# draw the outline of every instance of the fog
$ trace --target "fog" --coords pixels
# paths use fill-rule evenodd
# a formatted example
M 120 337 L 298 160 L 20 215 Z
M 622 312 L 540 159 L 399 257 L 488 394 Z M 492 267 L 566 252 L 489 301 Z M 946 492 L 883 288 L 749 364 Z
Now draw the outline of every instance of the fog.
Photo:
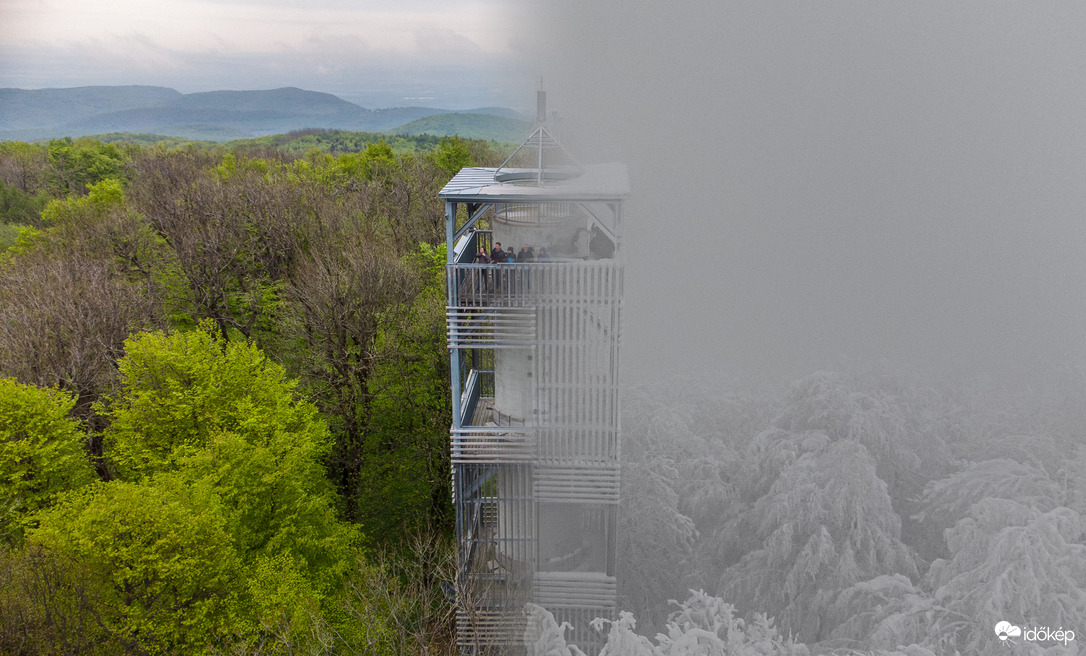
M 627 382 L 665 374 L 691 373 L 750 378 L 794 377 L 819 369 L 882 367 L 1012 383 L 1050 379 L 1052 371 L 1076 367 L 1083 350 L 1086 221 L 1086 127 L 1081 120 L 1086 99 L 1086 7 L 1076 3 L 655 2 L 603 0 L 591 3 L 546 3 L 535 47 L 539 73 L 564 139 L 584 160 L 620 160 L 628 164 L 633 192 L 623 231 L 627 281 L 623 365 Z
M 761 611 L 777 619 L 776 653 L 986 653 L 1030 634 L 1005 630 L 1013 624 L 1086 628 L 1086 416 L 1083 409 L 1086 303 L 1086 125 L 1086 5 L 1067 2 L 659 2 L 602 0 L 590 3 L 539 3 L 543 23 L 532 46 L 562 141 L 583 159 L 625 161 L 632 190 L 621 235 L 626 279 L 622 356 L 622 487 L 618 534 L 618 606 L 635 612 L 641 636 L 664 632 L 661 645 L 691 628 L 691 609 L 714 603 L 719 622 Z M 787 646 L 786 634 L 811 647 Z M 574 629 L 573 642 L 592 639 Z

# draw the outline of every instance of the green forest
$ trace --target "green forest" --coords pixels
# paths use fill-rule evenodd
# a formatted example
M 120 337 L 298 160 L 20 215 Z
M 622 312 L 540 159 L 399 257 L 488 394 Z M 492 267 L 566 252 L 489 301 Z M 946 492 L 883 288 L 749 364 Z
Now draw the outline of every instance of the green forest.
M 373 654 L 450 653 L 452 630 L 445 590 L 452 580 L 448 364 L 444 335 L 444 209 L 436 193 L 462 165 L 501 163 L 500 154 L 485 142 L 425 137 L 384 140 L 355 134 L 315 132 L 228 146 L 61 139 L 43 143 L 0 142 L 0 605 L 0 652 L 7 654 Z M 302 138 L 309 149 L 281 147 Z

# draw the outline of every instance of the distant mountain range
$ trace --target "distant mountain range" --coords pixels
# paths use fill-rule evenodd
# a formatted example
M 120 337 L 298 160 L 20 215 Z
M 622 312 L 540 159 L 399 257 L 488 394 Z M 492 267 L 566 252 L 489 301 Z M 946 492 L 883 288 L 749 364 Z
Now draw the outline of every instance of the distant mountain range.
M 511 109 L 489 107 L 459 111 L 422 107 L 367 109 L 329 94 L 292 88 L 255 91 L 219 91 L 185 94 L 169 88 L 149 86 L 97 86 L 60 89 L 0 89 L 0 140 L 31 140 L 121 132 L 167 135 L 192 139 L 221 141 L 283 133 L 308 128 L 415 134 L 425 133 L 518 142 L 528 134 L 532 125 Z

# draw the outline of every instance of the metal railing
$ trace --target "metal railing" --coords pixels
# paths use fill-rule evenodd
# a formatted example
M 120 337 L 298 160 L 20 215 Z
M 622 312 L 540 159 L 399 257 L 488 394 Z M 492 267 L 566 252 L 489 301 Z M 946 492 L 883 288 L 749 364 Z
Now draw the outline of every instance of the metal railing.
M 610 305 L 616 303 L 622 292 L 622 267 L 613 260 L 554 260 L 546 262 L 514 263 L 460 263 L 449 265 L 447 270 L 448 292 L 448 307 L 519 307 L 573 303 L 591 305 Z
M 451 462 L 455 464 L 476 462 L 496 464 L 515 463 L 530 463 L 535 460 L 537 448 L 537 431 L 531 427 L 474 426 L 451 431 Z
M 536 315 L 534 307 L 522 307 L 482 308 L 469 306 L 447 307 L 447 331 L 449 348 L 524 348 L 532 346 L 536 340 Z
M 475 262 L 476 255 L 480 249 L 489 254 L 492 249 L 492 232 L 489 230 L 474 230 L 461 238 L 457 243 L 456 250 L 454 254 L 454 262 L 457 264 L 466 264 Z
M 552 202 L 542 203 L 535 202 L 531 203 L 508 203 L 495 205 L 495 221 L 506 225 L 525 226 L 536 226 L 557 225 L 568 221 L 571 217 L 583 214 L 583 210 L 579 204 L 570 202 Z

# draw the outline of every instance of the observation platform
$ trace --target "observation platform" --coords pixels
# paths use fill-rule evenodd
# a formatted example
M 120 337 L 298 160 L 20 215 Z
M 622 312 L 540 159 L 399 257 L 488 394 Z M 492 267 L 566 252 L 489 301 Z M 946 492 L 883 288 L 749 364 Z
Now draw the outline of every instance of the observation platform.
M 543 185 L 536 185 L 537 169 L 504 169 L 484 167 L 466 167 L 454 176 L 439 193 L 440 199 L 456 203 L 502 203 L 525 202 L 533 203 L 563 201 L 622 201 L 629 196 L 630 190 L 625 166 L 617 163 L 611 163 L 581 167 L 577 176 L 565 170 L 555 170 L 553 179 L 544 176 Z

